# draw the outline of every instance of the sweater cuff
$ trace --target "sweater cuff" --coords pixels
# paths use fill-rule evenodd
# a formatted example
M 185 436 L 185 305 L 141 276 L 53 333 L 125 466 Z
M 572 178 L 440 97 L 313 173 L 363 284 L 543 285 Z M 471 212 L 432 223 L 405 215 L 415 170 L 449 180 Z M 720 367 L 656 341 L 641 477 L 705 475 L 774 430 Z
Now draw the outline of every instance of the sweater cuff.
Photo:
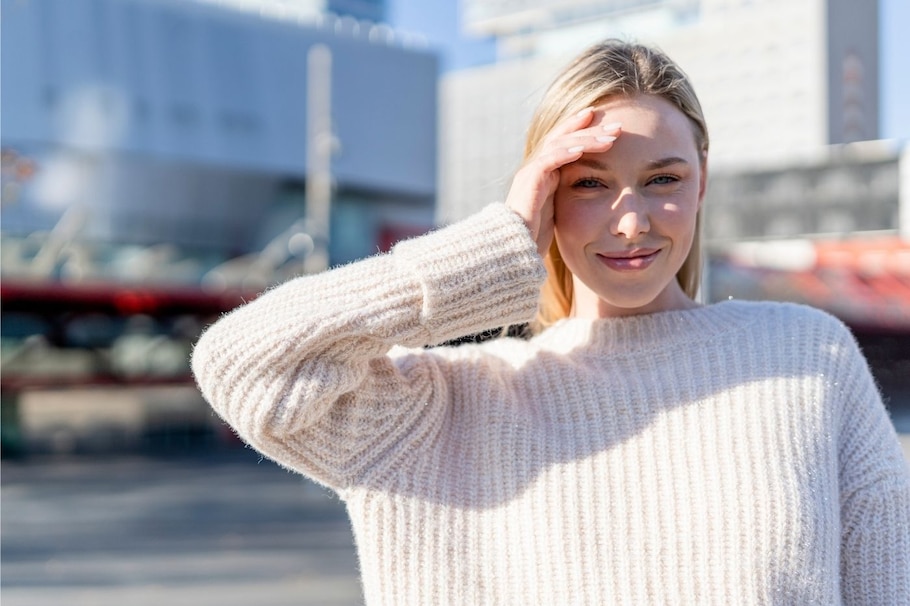
M 537 311 L 540 289 L 546 277 L 546 272 L 535 243 L 522 219 L 502 203 L 490 205 L 471 217 L 421 237 L 401 242 L 394 247 L 393 252 L 397 265 L 414 276 L 421 285 L 423 300 L 420 316 L 421 325 L 428 331 L 433 344 L 494 328 L 531 320 Z

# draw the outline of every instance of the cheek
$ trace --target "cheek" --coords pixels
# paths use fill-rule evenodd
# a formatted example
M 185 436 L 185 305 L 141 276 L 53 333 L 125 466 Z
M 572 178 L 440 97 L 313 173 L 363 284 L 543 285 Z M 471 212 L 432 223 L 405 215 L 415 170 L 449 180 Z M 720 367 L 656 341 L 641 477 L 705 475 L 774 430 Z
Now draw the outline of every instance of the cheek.
M 589 227 L 603 215 L 606 201 L 592 196 L 581 196 L 569 189 L 559 188 L 554 195 L 554 222 L 556 229 L 560 229 L 577 231 Z
M 668 227 L 683 229 L 694 225 L 699 207 L 697 197 L 687 195 L 668 200 L 665 200 L 656 205 L 654 212 L 658 220 L 664 225 Z
M 657 207 L 657 213 L 664 223 L 674 225 L 683 225 L 687 223 L 692 212 L 684 206 L 676 203 L 665 203 Z
M 694 240 L 697 220 L 697 203 L 682 204 L 666 203 L 658 210 L 659 216 L 652 219 L 655 225 L 659 224 L 659 230 L 666 237 L 673 239 L 675 254 L 687 255 Z
M 590 228 L 591 222 L 590 218 L 586 218 L 586 212 L 577 202 L 558 195 L 554 199 L 554 238 L 564 260 L 569 263 L 574 256 L 577 249 L 590 239 Z
M 564 244 L 571 243 L 579 245 L 596 238 L 599 221 L 589 206 L 569 203 L 561 204 L 554 202 L 554 236 Z

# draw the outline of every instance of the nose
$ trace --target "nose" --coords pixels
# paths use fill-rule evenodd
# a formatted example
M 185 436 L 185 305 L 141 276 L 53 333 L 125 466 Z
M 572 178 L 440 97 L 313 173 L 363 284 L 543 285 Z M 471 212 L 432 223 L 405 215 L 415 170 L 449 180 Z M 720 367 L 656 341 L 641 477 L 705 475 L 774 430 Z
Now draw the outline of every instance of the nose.
M 623 236 L 630 240 L 649 231 L 650 225 L 646 206 L 631 188 L 627 188 L 620 193 L 613 206 L 614 216 L 612 231 L 613 235 Z

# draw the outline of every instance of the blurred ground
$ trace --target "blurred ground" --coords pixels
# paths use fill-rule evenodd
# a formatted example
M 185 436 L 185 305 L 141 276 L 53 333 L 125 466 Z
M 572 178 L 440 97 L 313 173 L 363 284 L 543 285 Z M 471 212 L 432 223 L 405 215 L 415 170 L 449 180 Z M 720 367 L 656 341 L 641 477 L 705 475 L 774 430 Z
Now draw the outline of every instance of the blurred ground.
M 106 456 L 32 457 L 21 460 L 4 460 L 0 466 L 2 489 L 2 566 L 0 572 L 3 606 L 160 606 L 351 606 L 362 604 L 353 543 L 343 504 L 328 492 L 243 448 L 209 454 L 175 457 Z M 910 462 L 910 434 L 901 434 L 903 449 Z
M 343 504 L 321 488 L 243 449 L 218 455 L 168 458 L 130 457 L 46 459 L 2 462 L 2 564 L 0 579 L 3 606 L 157 606 L 164 604 L 171 606 L 344 606 L 362 604 L 352 538 Z

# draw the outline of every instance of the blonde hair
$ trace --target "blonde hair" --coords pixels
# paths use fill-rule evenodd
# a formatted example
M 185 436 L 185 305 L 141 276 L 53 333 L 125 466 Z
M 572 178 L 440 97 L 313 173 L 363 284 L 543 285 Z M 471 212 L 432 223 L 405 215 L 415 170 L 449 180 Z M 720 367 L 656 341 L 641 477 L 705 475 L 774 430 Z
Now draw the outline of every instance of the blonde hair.
M 671 103 L 689 118 L 694 127 L 696 143 L 705 162 L 709 142 L 706 124 L 700 104 L 689 79 L 676 63 L 659 50 L 642 45 L 616 40 L 606 40 L 587 49 L 571 62 L 548 88 L 529 125 L 524 152 L 524 159 L 530 158 L 548 132 L 563 119 L 588 107 L 600 104 L 610 98 L 649 95 L 660 97 Z M 573 300 L 572 274 L 563 261 L 554 239 L 544 260 L 549 275 L 542 291 L 540 307 L 532 330 L 536 332 L 571 314 Z M 701 210 L 696 217 L 695 237 L 689 253 L 676 277 L 684 292 L 694 300 L 698 290 L 701 274 Z

